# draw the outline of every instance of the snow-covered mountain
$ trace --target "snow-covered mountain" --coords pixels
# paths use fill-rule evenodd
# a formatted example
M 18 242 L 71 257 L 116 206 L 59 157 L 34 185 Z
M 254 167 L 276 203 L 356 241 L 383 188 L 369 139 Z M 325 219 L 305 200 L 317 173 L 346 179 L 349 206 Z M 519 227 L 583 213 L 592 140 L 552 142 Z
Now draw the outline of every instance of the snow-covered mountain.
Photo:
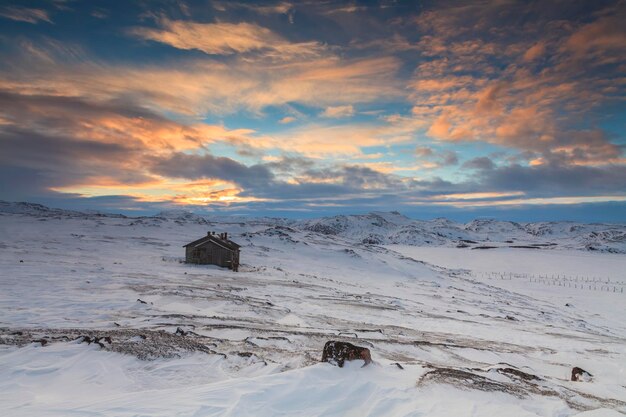
M 244 224 L 262 227 L 288 227 L 294 230 L 305 231 L 331 236 L 336 236 L 363 244 L 374 244 L 378 245 L 397 244 L 420 246 L 443 246 L 465 248 L 506 247 L 525 247 L 538 249 L 563 248 L 618 253 L 626 253 L 626 225 L 593 223 L 553 222 L 522 223 L 489 219 L 477 219 L 464 224 L 441 218 L 426 221 L 410 219 L 396 211 L 388 212 L 374 212 L 362 215 L 342 215 L 305 220 L 296 220 L 284 218 L 200 215 L 184 210 L 168 210 L 152 216 L 135 217 L 137 223 L 156 225 L 168 220 L 181 224 L 209 225 L 214 224 Z M 42 205 L 30 203 L 12 203 L 0 201 L 0 212 L 37 216 L 98 217 L 110 217 L 121 218 L 127 216 L 97 212 L 82 212 L 48 208 Z
M 336 216 L 297 222 L 292 227 L 328 235 L 334 235 L 364 243 L 379 244 L 400 244 L 420 246 L 452 246 L 472 248 L 490 246 L 507 246 L 512 247 L 525 246 L 537 248 L 560 248 L 594 250 L 605 252 L 626 253 L 626 225 L 598 224 L 591 224 L 568 222 L 552 222 L 522 223 L 484 219 L 477 219 L 465 224 L 454 222 L 444 218 L 439 218 L 428 221 L 412 220 L 396 212 L 386 213 L 374 213 L 363 215 Z

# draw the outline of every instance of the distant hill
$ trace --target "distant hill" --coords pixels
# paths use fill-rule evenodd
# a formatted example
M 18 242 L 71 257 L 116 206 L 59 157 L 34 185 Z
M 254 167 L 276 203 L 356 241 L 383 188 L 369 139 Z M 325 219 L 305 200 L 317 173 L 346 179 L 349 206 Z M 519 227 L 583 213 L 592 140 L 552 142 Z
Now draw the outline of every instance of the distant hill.
M 153 216 L 136 217 L 137 222 L 158 225 L 165 222 L 206 225 L 246 224 L 261 227 L 288 227 L 286 234 L 290 230 L 335 236 L 365 245 L 381 245 L 398 244 L 420 246 L 453 246 L 461 248 L 520 247 L 539 249 L 562 248 L 619 253 L 626 253 L 626 225 L 568 222 L 543 222 L 525 223 L 485 219 L 477 219 L 464 224 L 441 218 L 426 221 L 410 219 L 398 212 L 374 212 L 362 215 L 342 215 L 303 220 L 265 217 L 221 216 L 201 215 L 183 210 L 168 210 Z M 75 211 L 49 208 L 39 204 L 21 202 L 17 203 L 0 201 L 0 213 L 7 213 L 45 217 L 64 217 L 97 218 L 104 217 L 125 218 L 129 216 L 91 211 Z

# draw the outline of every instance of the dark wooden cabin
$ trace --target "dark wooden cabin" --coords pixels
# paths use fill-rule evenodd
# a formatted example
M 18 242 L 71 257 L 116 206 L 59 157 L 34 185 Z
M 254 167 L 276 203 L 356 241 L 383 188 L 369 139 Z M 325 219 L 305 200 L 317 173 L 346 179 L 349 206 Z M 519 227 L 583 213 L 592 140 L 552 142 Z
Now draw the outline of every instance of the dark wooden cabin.
M 221 233 L 217 235 L 213 232 L 209 232 L 206 236 L 183 246 L 186 250 L 186 262 L 197 264 L 210 264 L 217 265 L 221 267 L 226 267 L 234 271 L 238 271 L 240 250 L 240 245 L 228 239 L 228 233 Z

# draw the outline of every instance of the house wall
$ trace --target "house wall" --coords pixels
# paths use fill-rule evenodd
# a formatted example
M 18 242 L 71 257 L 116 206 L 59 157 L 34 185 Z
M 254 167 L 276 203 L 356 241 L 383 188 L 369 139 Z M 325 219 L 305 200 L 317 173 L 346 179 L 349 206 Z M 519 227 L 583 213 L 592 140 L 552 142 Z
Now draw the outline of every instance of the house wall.
M 239 255 L 238 251 L 233 251 L 221 247 L 221 246 L 209 242 L 197 248 L 190 247 L 186 247 L 186 262 L 200 264 L 212 264 L 224 267 L 232 267 L 231 259 L 233 259 L 238 266 L 239 260 Z
M 193 255 L 193 248 L 188 246 L 185 248 L 185 252 L 186 262 L 189 263 L 198 263 L 196 262 L 195 262 L 192 253 Z

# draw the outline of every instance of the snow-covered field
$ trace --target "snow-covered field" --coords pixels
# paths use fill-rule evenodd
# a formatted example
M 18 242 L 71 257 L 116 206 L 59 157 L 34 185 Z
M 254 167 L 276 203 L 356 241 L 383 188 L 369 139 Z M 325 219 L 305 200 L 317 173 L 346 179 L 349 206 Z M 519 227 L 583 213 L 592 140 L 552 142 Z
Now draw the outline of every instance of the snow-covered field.
M 624 250 L 624 226 L 559 223 L 522 225 L 483 221 L 460 225 L 445 221 L 413 222 L 394 213 L 300 221 L 269 219 L 204 218 L 184 213 L 168 213 L 155 217 L 133 218 L 48 210 L 39 206 L 4 204 L 0 208 L 0 415 L 13 416 L 278 416 L 619 416 L 626 411 L 626 257 Z M 214 267 L 183 264 L 183 245 L 204 235 L 209 230 L 226 231 L 242 248 L 240 273 Z M 325 341 L 342 340 L 370 348 L 375 364 L 363 368 L 358 360 L 341 369 L 319 361 Z M 591 382 L 570 382 L 569 375 L 575 365 L 593 374 Z M 475 250 L 471 247 L 490 245 L 497 249 Z M 538 249 L 510 248 L 520 246 L 539 244 Z

